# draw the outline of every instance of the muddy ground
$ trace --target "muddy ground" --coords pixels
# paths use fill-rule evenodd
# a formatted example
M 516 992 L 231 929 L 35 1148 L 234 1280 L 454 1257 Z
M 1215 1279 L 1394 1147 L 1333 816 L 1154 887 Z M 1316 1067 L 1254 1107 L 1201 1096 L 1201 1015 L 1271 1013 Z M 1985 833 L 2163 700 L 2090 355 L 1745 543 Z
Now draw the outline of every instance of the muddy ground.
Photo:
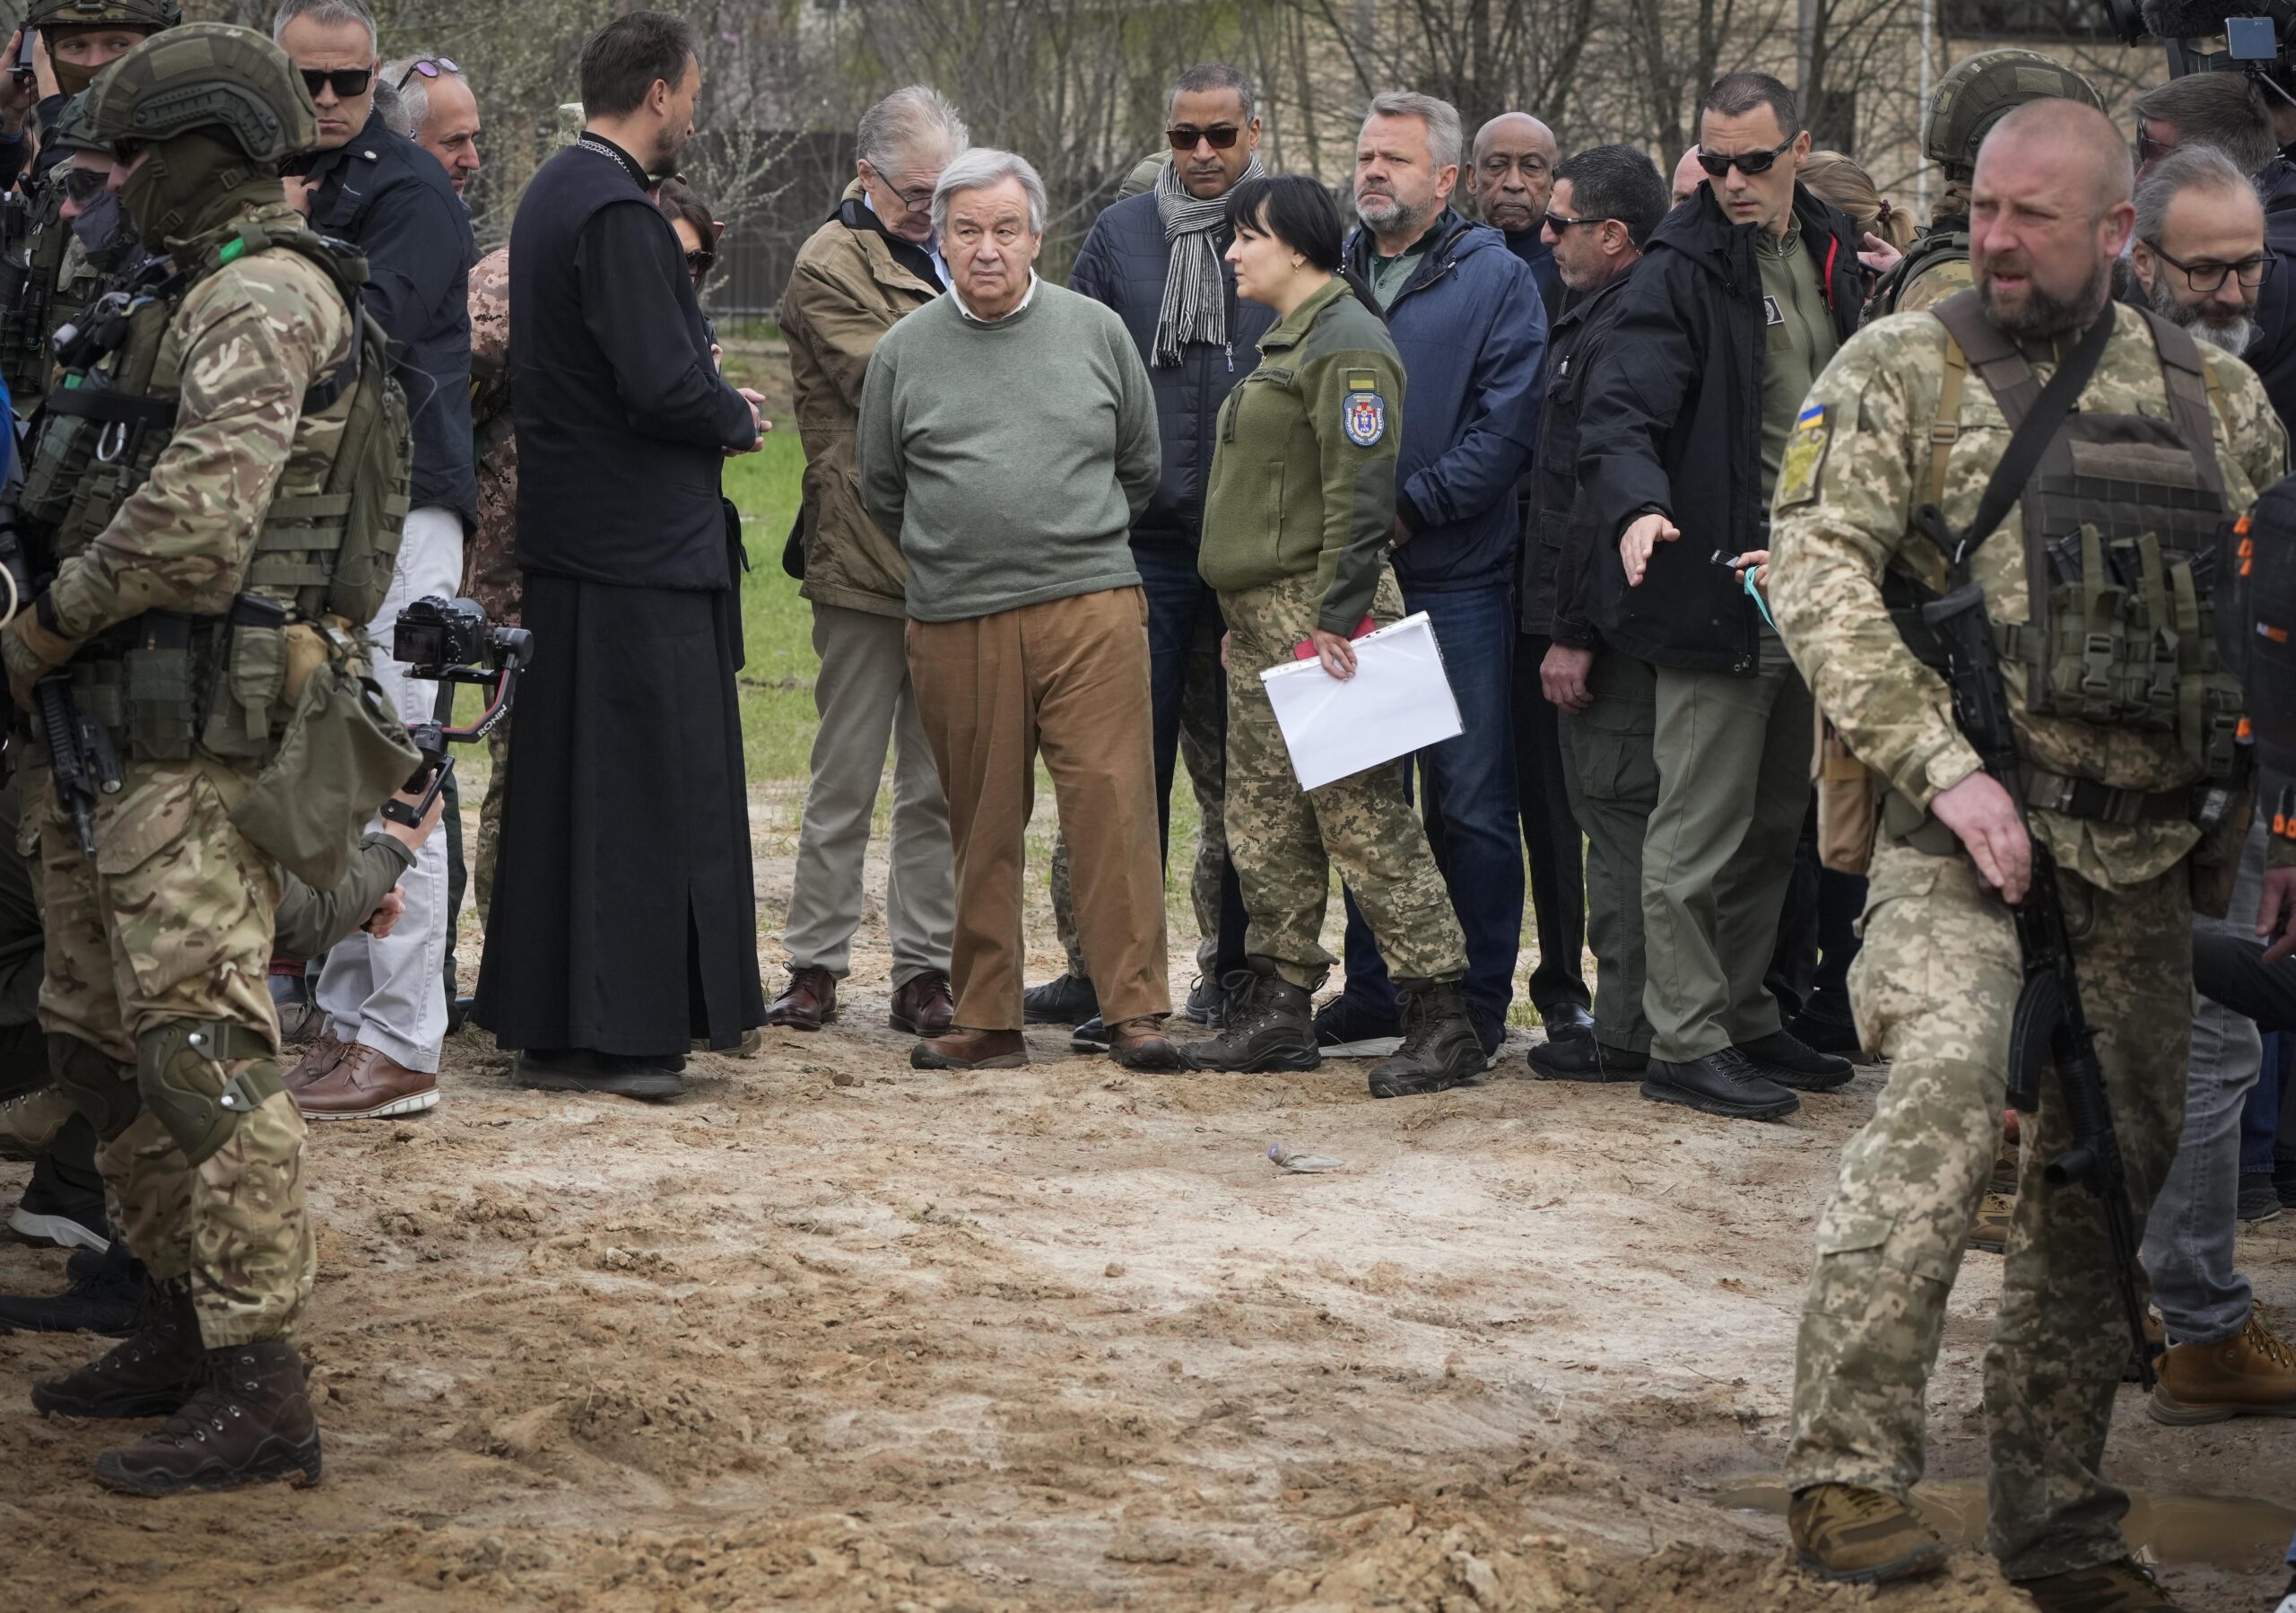
M 1372 1103 L 1353 1060 L 1294 1077 L 1135 1077 L 1035 1033 L 1031 1068 L 974 1077 L 913 1073 L 884 1018 L 883 931 L 874 911 L 838 1028 L 770 1036 L 759 1058 L 696 1057 L 691 1096 L 665 1108 L 520 1093 L 474 1035 L 451 1044 L 440 1108 L 413 1120 L 318 1128 L 311 1142 L 322 1269 L 305 1337 L 327 1445 L 321 1487 L 141 1503 L 96 1492 L 87 1469 L 117 1430 L 38 1419 L 21 1386 L 83 1353 L 76 1340 L 0 1337 L 0 1605 L 13 1608 L 1142 1609 L 2004 1609 L 2031 1606 L 1972 1552 L 1943 1582 L 1882 1595 L 1824 1588 L 1792 1571 L 1760 1482 L 1782 1464 L 1797 1299 L 1839 1147 L 1871 1111 L 1879 1069 L 1779 1126 L 1729 1124 L 1641 1103 L 1633 1091 L 1521 1081 L 1522 1031 L 1487 1084 L 1436 1098 Z M 2252 1420 L 2179 1431 L 2153 1425 L 2124 1391 L 2109 1464 L 2119 1481 L 2156 1493 L 2146 1513 L 2169 1584 L 2207 1613 L 2269 1607 L 2296 1495 L 2290 1425 Z M 1978 1371 L 1999 1262 L 1977 1255 L 1961 1275 L 1932 1401 L 1933 1472 L 1954 1508 L 1983 1471 Z M 2243 1263 L 2282 1316 L 2296 1293 L 2296 1216 L 2243 1234 Z M 760 831 L 761 912 L 776 921 L 787 888 L 786 823 Z M 0 1249 L 0 1282 L 55 1286 L 60 1255 Z M 1346 1162 L 1330 1175 L 1285 1175 L 1264 1156 L 1275 1138 Z M 2182 1502 L 2192 1493 L 2266 1498 L 2245 1510 Z

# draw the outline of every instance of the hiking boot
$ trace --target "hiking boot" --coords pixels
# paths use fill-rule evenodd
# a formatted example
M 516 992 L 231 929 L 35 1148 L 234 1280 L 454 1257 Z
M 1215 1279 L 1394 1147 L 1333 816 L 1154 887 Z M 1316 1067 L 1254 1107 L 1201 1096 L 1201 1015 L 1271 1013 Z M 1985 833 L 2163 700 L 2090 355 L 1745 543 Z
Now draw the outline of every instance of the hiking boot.
M 1933 1572 L 1946 1561 L 1950 1549 L 1907 1502 L 1869 1487 L 1827 1482 L 1795 1492 L 1788 1512 L 1789 1531 L 1799 1565 L 1828 1580 L 1850 1583 L 1873 1583 L 1909 1578 Z
M 316 1035 L 309 1045 L 283 1077 L 283 1085 L 289 1093 L 295 1093 L 302 1086 L 328 1074 L 349 1052 L 351 1045 L 335 1036 L 331 1030 L 321 1029 Z
M 2146 1569 L 2126 1556 L 2117 1561 L 2059 1574 L 2011 1582 L 2032 1600 L 2041 1613 L 2180 1613 L 2178 1608 Z
M 26 1241 L 67 1249 L 81 1248 L 101 1251 L 112 1239 L 101 1185 L 83 1186 L 68 1180 L 57 1170 L 53 1152 L 40 1155 L 18 1204 L 9 1214 L 6 1224 L 11 1233 Z
M 1230 1005 L 1223 1033 L 1216 1039 L 1194 1044 L 1185 1051 L 1190 1066 L 1196 1070 L 1245 1073 L 1314 1070 L 1321 1065 L 1309 990 L 1285 981 L 1274 959 L 1253 955 L 1244 969 L 1229 972 L 1223 983 Z
M 20 1161 L 38 1161 L 78 1111 L 62 1087 L 51 1084 L 0 1102 L 0 1157 Z
M 319 1434 L 306 1391 L 303 1365 L 292 1344 L 270 1339 L 205 1351 L 202 1362 L 202 1381 L 195 1393 L 160 1426 L 130 1445 L 105 1452 L 97 1460 L 94 1477 L 106 1488 L 152 1497 L 194 1490 L 217 1491 L 286 1478 L 301 1487 L 319 1481 L 321 1463 Z
M 1374 1098 L 1434 1094 L 1476 1079 L 1487 1067 L 1487 1056 L 1469 1017 L 1457 982 L 1399 980 L 1396 983 L 1403 1010 L 1404 1036 L 1396 1054 L 1373 1068 L 1369 1077 L 1369 1090 Z
M 146 1315 L 136 1331 L 99 1358 L 56 1380 L 35 1382 L 30 1391 L 32 1405 L 44 1416 L 59 1415 L 91 1418 L 132 1419 L 170 1415 L 187 1402 L 202 1383 L 204 1356 L 187 1280 L 153 1286 Z
M 2247 1327 L 2234 1338 L 2212 1344 L 2178 1343 L 2170 1346 L 2157 1364 L 2158 1381 L 2146 1407 L 2153 1420 L 2178 1426 L 2222 1421 L 2239 1415 L 2296 1417 L 2296 1353 L 2269 1329 L 2253 1308 Z
M 1022 1068 L 1029 1062 L 1023 1033 L 1017 1030 L 989 1030 L 956 1028 L 939 1037 L 919 1040 L 911 1050 L 910 1063 L 913 1068 L 962 1070 Z
M 683 1055 L 623 1056 L 580 1049 L 537 1050 L 522 1050 L 514 1059 L 511 1074 L 513 1085 L 537 1090 L 570 1092 L 645 1100 L 665 1100 L 683 1095 Z
M 1847 1084 L 1854 1075 L 1854 1067 L 1848 1059 L 1817 1051 L 1784 1029 L 1736 1046 L 1736 1050 L 1758 1068 L 1762 1075 L 1780 1086 L 1799 1091 L 1829 1092 Z
M 1985 1192 L 1969 1239 L 1969 1249 L 1996 1254 L 2004 1254 L 2015 1208 L 2015 1197 L 1994 1188 Z
M 1313 1024 L 1321 1052 L 1330 1057 L 1385 1057 L 1400 1048 L 1405 1027 L 1397 1016 L 1370 1011 L 1344 993 L 1323 1005 L 1314 1015 Z
M 2282 1212 L 2283 1205 L 2272 1174 L 2266 1173 L 2249 1173 L 2239 1176 L 2236 1204 L 2236 1216 L 2243 1224 L 2257 1224 L 2276 1218 Z
M 1065 972 L 1050 982 L 1023 990 L 1023 1024 L 1075 1026 L 1099 1016 L 1100 1010 L 1095 989 L 1089 979 Z
M 1649 1101 L 1676 1103 L 1727 1118 L 1762 1120 L 1779 1119 L 1799 1108 L 1795 1094 L 1770 1078 L 1767 1070 L 1756 1067 L 1738 1048 L 1727 1047 L 1701 1058 L 1679 1063 L 1650 1059 L 1640 1094 Z
M 100 1254 L 91 1256 L 84 1265 L 78 1260 L 66 1263 L 67 1288 L 61 1295 L 0 1295 L 0 1330 L 46 1332 L 85 1331 L 120 1338 L 133 1332 L 144 1319 L 153 1289 L 146 1269 L 129 1252 L 124 1240 L 116 1239 Z
M 892 1028 L 924 1039 L 946 1033 L 955 1024 L 952 981 L 945 971 L 926 970 L 896 988 L 891 999 L 888 1021 Z
M 1123 1020 L 1109 1027 L 1109 1056 L 1124 1068 L 1146 1072 L 1176 1072 L 1190 1068 L 1178 1047 L 1163 1032 L 1161 1016 L 1150 1015 Z
M 793 967 L 788 984 L 766 1009 L 765 1023 L 770 1025 L 807 1032 L 818 1031 L 836 1018 L 836 978 L 826 968 L 810 965 Z
M 1195 978 L 1182 1010 L 1183 1017 L 1195 1024 L 1219 1030 L 1226 1024 L 1231 1001 L 1231 984 L 1240 972 L 1231 971 L 1222 976 L 1201 974 Z
M 1070 1047 L 1076 1052 L 1091 1054 L 1105 1053 L 1110 1051 L 1111 1040 L 1109 1030 L 1100 1015 L 1096 1013 L 1074 1027 L 1070 1036 Z

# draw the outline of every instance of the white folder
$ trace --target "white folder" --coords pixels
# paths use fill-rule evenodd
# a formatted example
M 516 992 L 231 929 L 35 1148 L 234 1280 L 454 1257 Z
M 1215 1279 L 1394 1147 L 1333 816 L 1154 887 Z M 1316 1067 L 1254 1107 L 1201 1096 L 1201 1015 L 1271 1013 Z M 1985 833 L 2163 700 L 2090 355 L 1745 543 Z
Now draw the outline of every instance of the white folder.
M 1354 641 L 1358 669 L 1352 680 L 1331 677 L 1318 658 L 1293 661 L 1260 673 L 1300 786 L 1315 789 L 1462 734 L 1463 724 L 1428 615 L 1421 611 Z

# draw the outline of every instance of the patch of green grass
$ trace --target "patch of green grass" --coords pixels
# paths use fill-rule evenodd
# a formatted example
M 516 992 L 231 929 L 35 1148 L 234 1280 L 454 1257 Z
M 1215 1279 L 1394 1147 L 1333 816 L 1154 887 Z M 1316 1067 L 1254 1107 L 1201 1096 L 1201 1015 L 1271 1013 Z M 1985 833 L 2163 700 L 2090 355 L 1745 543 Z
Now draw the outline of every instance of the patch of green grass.
M 746 666 L 737 676 L 746 768 L 752 784 L 804 780 L 816 720 L 812 691 L 818 664 L 810 643 L 810 610 L 782 566 L 783 549 L 799 503 L 804 453 L 796 432 L 778 430 L 767 436 L 762 451 L 727 461 L 725 492 L 740 511 L 750 570 L 740 584 Z

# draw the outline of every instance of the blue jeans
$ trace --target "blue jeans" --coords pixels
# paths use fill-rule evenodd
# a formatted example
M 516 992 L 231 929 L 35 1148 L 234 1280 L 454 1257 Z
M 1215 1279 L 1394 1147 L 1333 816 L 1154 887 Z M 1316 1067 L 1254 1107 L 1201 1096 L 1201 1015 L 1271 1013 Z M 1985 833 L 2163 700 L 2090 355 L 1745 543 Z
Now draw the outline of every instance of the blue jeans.
M 1216 641 L 1223 630 L 1216 593 L 1201 579 L 1196 549 L 1174 544 L 1135 544 L 1133 556 L 1147 601 L 1154 763 L 1161 851 L 1168 864 L 1171 791 L 1175 778 L 1189 655 L 1201 634 Z M 1232 862 L 1222 870 L 1218 968 L 1221 972 L 1244 968 L 1246 913 Z M 1221 727 L 1226 727 L 1223 693 Z
M 2289 1033 L 2280 1032 L 2266 1039 L 2261 1077 L 2248 1094 L 2240 1121 L 2239 1171 L 2241 1174 L 2270 1174 L 2274 1170 L 2283 1086 L 2287 1071 L 2291 1048 Z
M 1418 753 L 1415 768 L 1426 792 L 1429 838 L 1465 936 L 1469 968 L 1462 987 L 1472 1019 L 1488 1044 L 1502 1031 L 1512 996 L 1525 901 L 1524 852 L 1519 836 L 1518 773 L 1511 710 L 1513 651 L 1518 630 L 1512 589 L 1504 583 L 1457 591 L 1403 589 L 1407 610 L 1429 615 L 1463 722 L 1461 736 Z M 1355 1011 L 1392 1016 L 1396 1012 L 1394 987 L 1352 893 L 1346 894 L 1345 995 Z

